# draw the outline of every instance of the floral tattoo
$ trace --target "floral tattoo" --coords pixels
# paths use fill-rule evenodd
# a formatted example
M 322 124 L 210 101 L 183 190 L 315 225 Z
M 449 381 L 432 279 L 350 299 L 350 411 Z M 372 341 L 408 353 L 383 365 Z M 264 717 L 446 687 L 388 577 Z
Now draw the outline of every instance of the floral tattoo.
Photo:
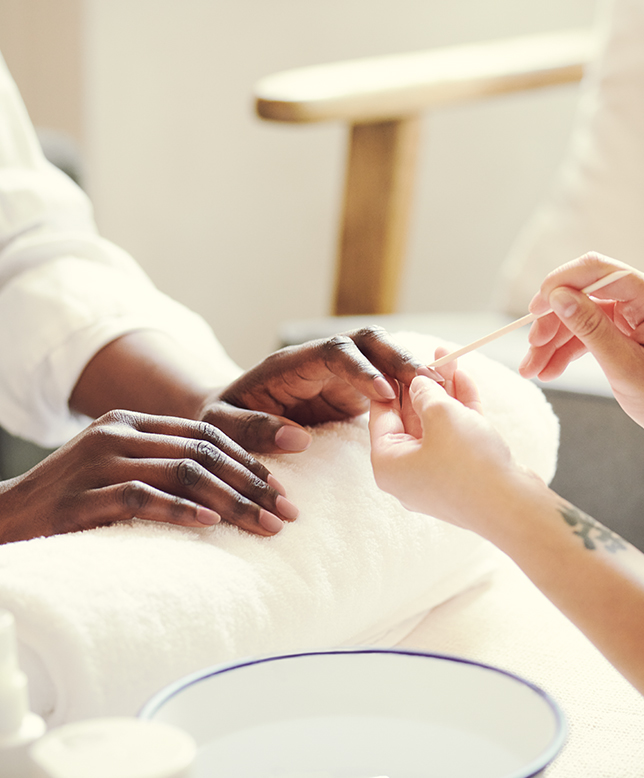
M 590 550 L 596 550 L 598 544 L 603 546 L 605 550 L 611 553 L 627 549 L 627 544 L 623 539 L 577 508 L 565 505 L 559 509 L 562 516 L 568 525 L 575 528 L 574 534 L 580 536 L 586 548 Z

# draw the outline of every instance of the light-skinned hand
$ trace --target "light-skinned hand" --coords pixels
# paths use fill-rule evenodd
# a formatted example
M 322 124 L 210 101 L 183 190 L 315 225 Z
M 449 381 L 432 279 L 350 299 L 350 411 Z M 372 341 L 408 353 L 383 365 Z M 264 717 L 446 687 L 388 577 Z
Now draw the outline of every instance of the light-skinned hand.
M 606 375 L 616 399 L 627 414 L 644 427 L 644 292 L 644 274 L 634 268 L 598 254 L 591 253 L 563 266 L 547 276 L 530 305 L 530 310 L 537 314 L 550 308 L 555 312 L 534 321 L 529 335 L 530 349 L 520 367 L 522 376 L 547 381 L 560 375 L 569 363 L 588 351 L 592 353 Z M 619 269 L 631 269 L 630 274 L 593 293 L 592 299 L 578 290 Z

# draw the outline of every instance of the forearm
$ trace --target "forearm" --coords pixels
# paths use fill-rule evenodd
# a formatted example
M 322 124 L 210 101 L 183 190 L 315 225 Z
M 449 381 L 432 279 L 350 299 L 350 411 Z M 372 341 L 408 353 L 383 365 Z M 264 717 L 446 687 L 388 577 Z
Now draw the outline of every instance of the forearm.
M 607 658 L 640 692 L 644 693 L 644 555 L 637 549 L 531 477 L 521 475 L 500 497 L 486 527 L 486 536 L 511 557 L 544 593 L 597 647 Z
M 149 330 L 142 330 L 127 334 L 109 343 L 92 358 L 83 371 L 70 396 L 70 407 L 73 411 L 95 418 L 111 410 L 120 409 L 195 419 L 201 418 L 204 402 L 213 389 L 204 378 L 202 369 L 195 358 L 181 350 L 177 344 L 164 334 Z

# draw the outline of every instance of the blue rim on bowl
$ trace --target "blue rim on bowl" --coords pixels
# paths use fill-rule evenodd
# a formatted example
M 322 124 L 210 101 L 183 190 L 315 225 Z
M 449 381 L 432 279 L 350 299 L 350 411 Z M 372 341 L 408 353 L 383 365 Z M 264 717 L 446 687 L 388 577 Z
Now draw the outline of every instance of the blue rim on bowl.
M 481 669 L 506 678 L 530 690 L 542 700 L 552 717 L 552 736 L 549 741 L 540 751 L 537 757 L 530 760 L 519 769 L 503 775 L 503 778 L 531 778 L 539 774 L 559 753 L 565 742 L 568 730 L 565 717 L 557 702 L 544 690 L 527 680 L 511 672 L 482 663 L 460 657 L 406 649 L 396 649 L 369 647 L 351 647 L 298 652 L 250 658 L 210 667 L 191 674 L 169 685 L 154 695 L 141 709 L 139 717 L 145 719 L 153 719 L 175 698 L 196 685 L 219 676 L 225 676 L 250 668 L 255 668 L 294 659 L 356 655 L 362 656 L 369 655 L 416 657 Z

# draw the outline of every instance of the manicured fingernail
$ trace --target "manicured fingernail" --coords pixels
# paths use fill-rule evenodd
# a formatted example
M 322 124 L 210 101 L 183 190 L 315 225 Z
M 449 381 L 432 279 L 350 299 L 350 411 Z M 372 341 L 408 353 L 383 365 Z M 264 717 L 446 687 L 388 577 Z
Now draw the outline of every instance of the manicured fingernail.
M 551 306 L 549 302 L 542 297 L 540 293 L 537 293 L 532 299 L 529 304 L 528 310 L 532 313 L 538 316 L 545 313 Z
M 578 307 L 578 303 L 575 297 L 567 290 L 563 288 L 556 288 L 551 294 L 549 298 L 550 305 L 557 315 L 563 318 L 569 318 L 575 313 Z
M 205 525 L 210 526 L 217 524 L 221 521 L 220 515 L 215 512 L 203 507 L 200 507 L 197 512 L 196 519 L 201 523 Z
M 310 446 L 312 439 L 309 433 L 302 428 L 290 425 L 283 425 L 277 432 L 275 436 L 275 442 L 277 446 L 286 451 L 302 451 L 306 449 Z
M 281 515 L 288 520 L 295 520 L 299 515 L 299 509 L 293 503 L 283 496 L 279 496 L 276 500 L 276 507 Z
M 382 376 L 376 376 L 373 380 L 373 385 L 376 391 L 385 399 L 392 400 L 396 398 L 396 393 L 387 380 Z
M 280 531 L 284 525 L 283 521 L 273 514 L 261 508 L 258 520 L 260 525 L 267 531 L 274 534 Z
M 421 366 L 416 369 L 417 375 L 421 375 L 432 379 L 437 382 L 441 383 L 445 383 L 445 379 L 435 370 L 427 366 Z
M 270 473 L 267 478 L 267 483 L 273 488 L 281 495 L 285 495 L 286 491 L 283 485 Z

